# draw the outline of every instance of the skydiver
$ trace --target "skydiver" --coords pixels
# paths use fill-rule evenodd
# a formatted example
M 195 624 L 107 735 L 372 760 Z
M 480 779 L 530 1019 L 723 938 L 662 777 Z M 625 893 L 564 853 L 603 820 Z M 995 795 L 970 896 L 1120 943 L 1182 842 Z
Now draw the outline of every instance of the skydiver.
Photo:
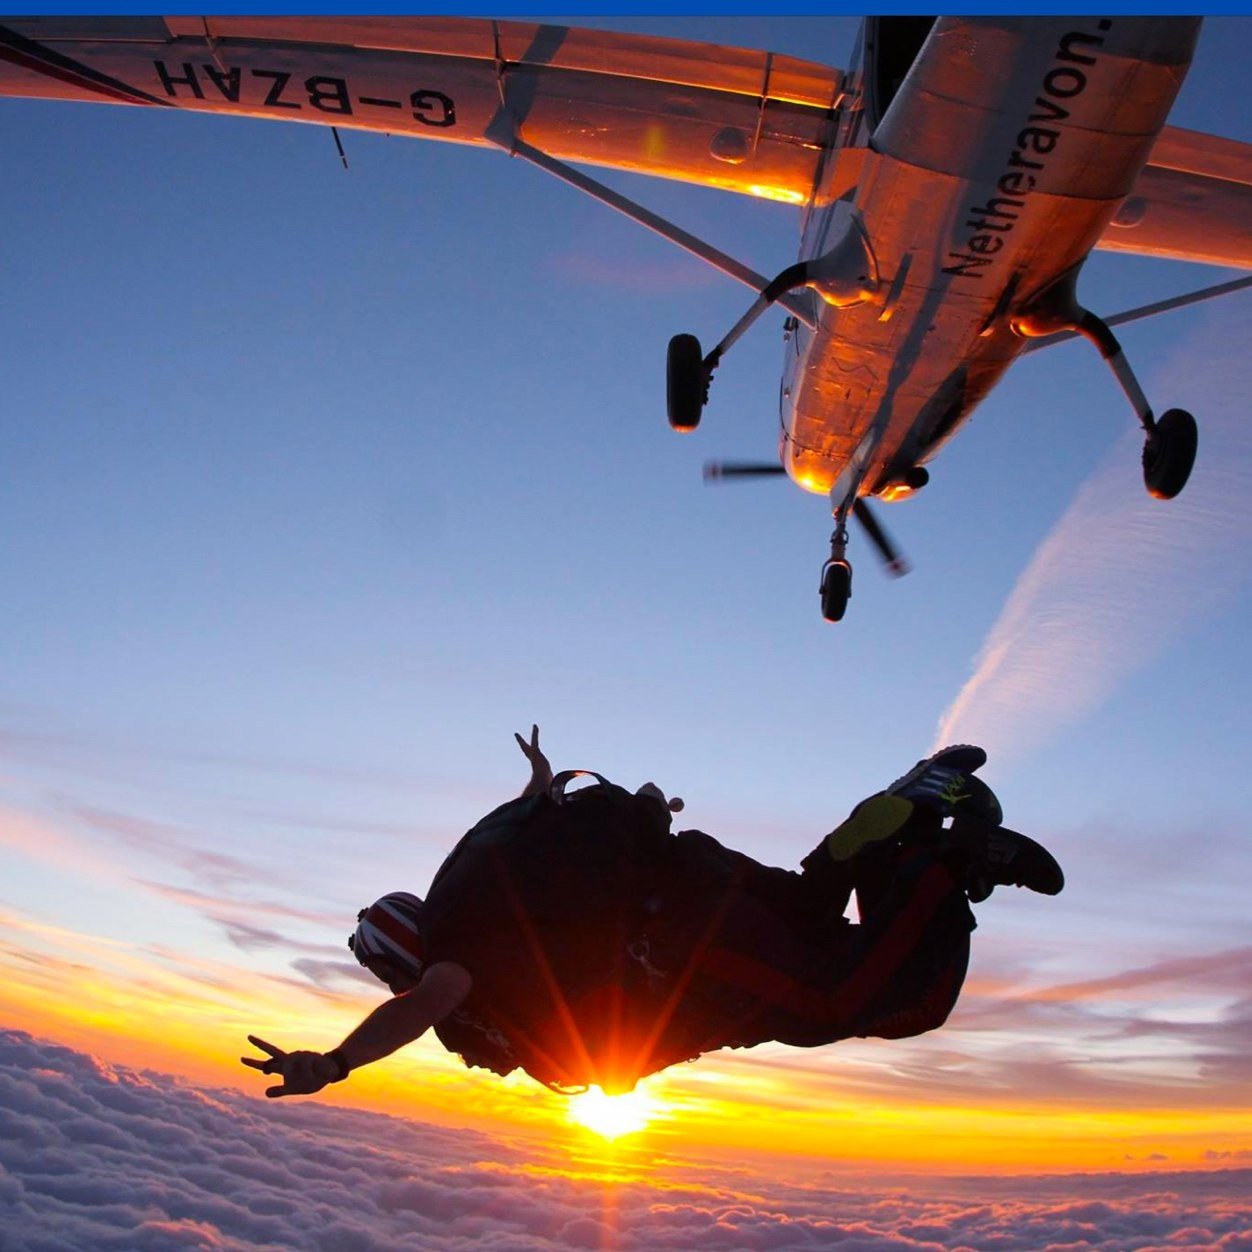
M 1015 885 L 1053 896 L 1063 888 L 1063 871 L 1042 845 L 1002 826 L 1000 801 L 974 773 L 987 759 L 981 747 L 945 747 L 863 802 L 802 861 L 800 872 L 766 866 L 697 831 L 670 832 L 671 810 L 682 807 L 650 782 L 633 794 L 604 780 L 566 793 L 575 770 L 554 777 L 535 726 L 529 740 L 515 736 L 533 771 L 520 796 L 494 810 L 464 836 L 438 872 L 424 900 L 404 891 L 389 893 L 361 912 L 348 947 L 393 994 L 329 1052 L 287 1051 L 249 1035 L 264 1057 L 241 1057 L 243 1064 L 282 1079 L 266 1096 L 312 1094 L 434 1030 L 443 1045 L 466 1062 L 505 1075 L 518 1067 L 556 1091 L 598 1084 L 607 1094 L 628 1091 L 645 1075 L 723 1047 L 750 1047 L 768 1040 L 808 1048 L 850 1037 L 904 1038 L 940 1027 L 954 1006 L 966 973 L 973 919 L 969 905 L 986 899 L 996 885 Z M 859 921 L 843 916 L 854 891 Z

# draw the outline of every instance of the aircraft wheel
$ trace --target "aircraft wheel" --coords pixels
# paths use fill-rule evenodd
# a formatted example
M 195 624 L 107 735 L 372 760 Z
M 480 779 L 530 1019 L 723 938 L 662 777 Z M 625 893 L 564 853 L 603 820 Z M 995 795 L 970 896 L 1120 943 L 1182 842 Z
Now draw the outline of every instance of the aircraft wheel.
M 698 427 L 702 411 L 707 398 L 708 376 L 704 368 L 702 350 L 698 338 L 689 334 L 679 334 L 670 339 L 667 356 L 667 407 L 669 423 L 673 429 L 682 433 L 690 433 Z
M 843 619 L 851 593 L 851 581 L 852 573 L 850 564 L 843 560 L 831 560 L 824 566 L 820 590 L 822 615 L 826 620 L 833 623 Z
M 1155 424 L 1155 428 L 1145 441 L 1142 460 L 1145 485 L 1151 496 L 1160 499 L 1171 499 L 1180 493 L 1188 480 L 1196 455 L 1198 440 L 1197 426 L 1192 414 L 1180 409 L 1169 409 Z

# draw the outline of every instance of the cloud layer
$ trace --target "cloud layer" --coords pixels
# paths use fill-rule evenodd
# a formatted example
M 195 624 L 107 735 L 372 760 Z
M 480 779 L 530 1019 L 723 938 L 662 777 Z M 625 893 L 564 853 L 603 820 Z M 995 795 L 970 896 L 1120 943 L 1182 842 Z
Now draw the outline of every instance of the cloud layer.
M 621 1158 L 615 1166 L 580 1164 L 515 1142 L 308 1102 L 270 1104 L 232 1092 L 205 1090 L 153 1073 L 110 1067 L 69 1049 L 8 1030 L 0 1033 L 0 1248 L 5 1252 L 245 1252 L 357 1252 L 569 1249 L 799 1252 L 836 1246 L 843 1252 L 924 1252 L 1078 1248 L 1095 1252 L 1252 1252 L 1252 1172 L 944 1180 L 908 1186 L 858 1185 L 834 1175 L 803 1183 L 739 1168 Z

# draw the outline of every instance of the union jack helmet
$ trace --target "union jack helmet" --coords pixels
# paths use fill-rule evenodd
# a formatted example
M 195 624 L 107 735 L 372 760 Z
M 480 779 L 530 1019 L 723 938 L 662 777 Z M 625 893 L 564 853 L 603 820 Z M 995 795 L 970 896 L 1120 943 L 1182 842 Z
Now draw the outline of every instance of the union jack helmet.
M 381 957 L 398 965 L 419 977 L 424 964 L 424 946 L 418 924 L 423 901 L 418 897 L 408 892 L 393 892 L 384 896 L 358 914 L 358 926 L 348 940 L 348 946 L 360 963 L 364 964 L 367 957 Z

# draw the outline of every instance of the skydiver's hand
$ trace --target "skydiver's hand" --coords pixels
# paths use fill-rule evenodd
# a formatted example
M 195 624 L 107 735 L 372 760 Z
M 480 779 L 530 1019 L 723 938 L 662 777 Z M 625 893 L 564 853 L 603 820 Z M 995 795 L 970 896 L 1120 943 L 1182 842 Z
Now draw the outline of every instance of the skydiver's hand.
M 532 774 L 530 781 L 521 793 L 523 797 L 534 795 L 547 790 L 553 781 L 553 772 L 549 762 L 539 745 L 539 729 L 537 724 L 532 726 L 531 738 L 528 744 L 521 734 L 515 733 L 515 739 L 522 752 L 531 764 Z
M 320 1053 L 309 1051 L 286 1052 L 256 1036 L 248 1035 L 249 1043 L 268 1055 L 266 1059 L 247 1057 L 240 1058 L 243 1064 L 269 1075 L 281 1075 L 283 1082 L 279 1085 L 267 1088 L 264 1095 L 271 1098 L 293 1095 L 305 1095 L 317 1093 L 340 1076 L 340 1067 L 335 1061 Z

